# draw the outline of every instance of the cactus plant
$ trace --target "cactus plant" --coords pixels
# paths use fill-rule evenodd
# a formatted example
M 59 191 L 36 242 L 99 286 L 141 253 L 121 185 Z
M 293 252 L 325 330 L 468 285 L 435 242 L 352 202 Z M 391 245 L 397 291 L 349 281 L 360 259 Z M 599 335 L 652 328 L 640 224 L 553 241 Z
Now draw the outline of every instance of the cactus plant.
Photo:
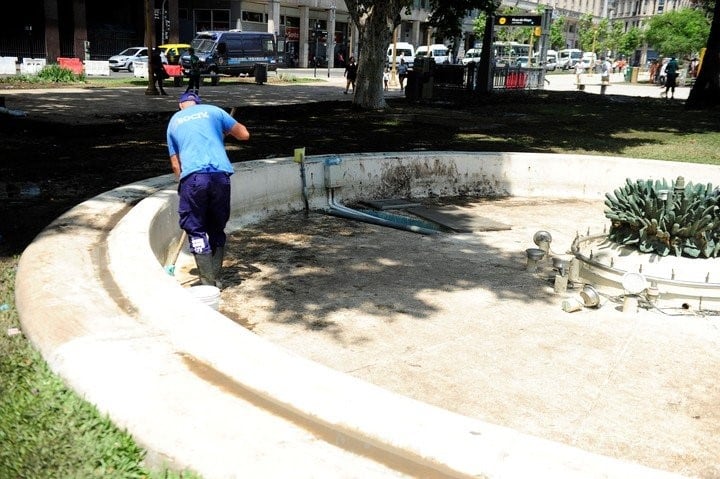
M 624 185 L 605 195 L 605 216 L 612 221 L 608 238 L 616 243 L 633 246 L 643 253 L 653 253 L 663 256 L 670 254 L 695 258 L 700 257 L 717 257 L 720 252 L 720 193 L 711 183 L 701 184 L 685 183 L 683 176 L 669 183 L 665 180 L 635 180 L 627 179 Z

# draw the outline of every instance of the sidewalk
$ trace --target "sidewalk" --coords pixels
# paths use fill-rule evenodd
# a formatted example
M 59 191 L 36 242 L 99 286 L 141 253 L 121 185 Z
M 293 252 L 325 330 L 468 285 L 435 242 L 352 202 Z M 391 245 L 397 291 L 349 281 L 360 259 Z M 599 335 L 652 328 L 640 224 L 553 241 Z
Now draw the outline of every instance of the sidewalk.
M 166 89 L 168 96 L 145 96 L 146 86 L 115 88 L 82 88 L 76 87 L 44 89 L 0 89 L 0 96 L 4 96 L 7 109 L 24 111 L 29 117 L 54 122 L 72 124 L 102 123 L 120 114 L 139 113 L 150 111 L 171 113 L 177 110 L 177 98 L 187 88 L 187 81 L 180 87 L 173 87 L 169 81 Z M 272 82 L 258 85 L 251 78 L 245 79 L 229 78 L 221 80 L 220 85 L 212 86 L 208 80 L 200 87 L 200 95 L 204 101 L 227 109 L 244 106 L 281 105 L 326 101 L 350 101 L 351 95 L 344 94 L 346 83 L 342 69 L 332 69 L 329 78 L 327 69 L 282 69 L 275 73 L 269 73 L 269 80 L 273 80 L 276 75 L 313 80 L 308 82 Z M 397 86 L 386 93 L 386 97 L 403 97 L 403 92 Z
M 618 96 L 629 96 L 640 97 L 661 98 L 661 92 L 665 91 L 664 87 L 661 88 L 657 85 L 638 83 L 621 82 L 623 83 L 613 83 L 607 87 L 607 95 Z M 549 74 L 545 76 L 549 83 L 546 83 L 545 89 L 553 91 L 573 91 L 577 90 L 575 74 L 569 73 L 564 73 L 562 74 Z M 683 101 L 687 99 L 691 88 L 689 87 L 676 87 L 674 101 Z M 585 92 L 592 94 L 600 94 L 600 86 L 586 86 Z
M 177 107 L 177 97 L 186 89 L 186 85 L 180 87 L 167 86 L 168 96 L 145 96 L 145 87 L 135 87 L 104 89 L 72 88 L 15 90 L 11 89 L 0 90 L 0 96 L 4 96 L 7 109 L 19 110 L 34 118 L 42 118 L 48 121 L 72 124 L 81 124 L 103 122 L 116 115 L 128 113 L 139 113 L 147 111 L 174 112 Z M 213 87 L 207 82 L 201 86 L 200 94 L 205 101 L 227 108 L 249 105 L 277 105 L 334 100 L 350 100 L 352 96 L 343 94 L 346 84 L 342 69 L 331 69 L 329 78 L 327 69 L 281 69 L 276 73 L 270 73 L 270 80 L 275 75 L 311 79 L 306 83 L 267 83 L 259 86 L 249 79 L 241 82 L 236 79 L 228 79 Z M 660 92 L 665 90 L 653 85 L 623 83 L 612 83 L 606 92 L 610 96 L 628 96 L 660 98 Z M 569 74 L 547 74 L 546 90 L 554 91 L 576 91 L 575 75 Z M 677 87 L 674 101 L 686 100 L 691 87 Z M 404 94 L 397 85 L 384 94 L 389 98 L 401 98 Z M 600 86 L 587 86 L 585 92 L 589 94 L 600 94 Z

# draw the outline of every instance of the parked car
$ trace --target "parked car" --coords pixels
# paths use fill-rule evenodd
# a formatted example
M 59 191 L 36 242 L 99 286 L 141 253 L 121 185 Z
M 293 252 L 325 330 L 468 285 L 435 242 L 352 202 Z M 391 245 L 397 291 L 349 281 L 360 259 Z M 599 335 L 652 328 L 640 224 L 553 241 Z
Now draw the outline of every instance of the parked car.
M 145 47 L 131 47 L 124 50 L 118 54 L 110 57 L 108 61 L 110 69 L 114 72 L 118 72 L 120 70 L 126 70 L 131 73 L 134 71 L 133 61 L 148 62 L 148 49 Z
M 515 67 L 526 68 L 532 67 L 534 68 L 539 66 L 537 57 L 533 57 L 531 60 L 528 56 L 518 56 L 514 64 Z
M 552 71 L 556 70 L 557 66 L 557 52 L 553 50 L 547 50 L 546 55 L 545 69 L 548 71 Z M 537 61 L 539 64 L 540 54 L 539 52 L 534 55 L 533 62 L 533 66 L 537 66 L 535 64 Z
M 190 44 L 181 43 L 177 44 L 164 44 L 159 46 L 161 52 L 165 55 L 167 59 L 167 63 L 172 65 L 176 65 L 180 63 L 180 58 L 187 50 L 190 46 Z
M 472 62 L 478 63 L 481 59 L 481 48 L 472 48 L 467 50 L 461 61 L 464 66 Z

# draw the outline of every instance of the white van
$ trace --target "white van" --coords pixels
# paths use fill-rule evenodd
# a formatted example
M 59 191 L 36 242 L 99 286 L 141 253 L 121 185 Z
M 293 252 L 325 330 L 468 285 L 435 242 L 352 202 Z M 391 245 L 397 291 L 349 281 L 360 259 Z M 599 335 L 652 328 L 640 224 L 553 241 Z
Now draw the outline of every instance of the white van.
M 584 52 L 582 56 L 582 60 L 583 68 L 588 69 L 594 69 L 597 63 L 597 55 L 593 52 Z
M 581 49 L 563 49 L 558 51 L 557 62 L 557 67 L 564 70 L 568 70 L 574 67 L 576 63 L 581 62 L 583 53 Z
M 443 44 L 432 44 L 428 49 L 427 45 L 420 46 L 416 49 L 415 54 L 415 58 L 424 58 L 428 56 L 434 59 L 435 64 L 449 63 L 450 59 L 449 55 L 450 55 L 448 47 Z
M 397 42 L 396 44 L 392 43 L 388 46 L 386 54 L 387 56 L 387 65 L 391 67 L 393 59 L 393 50 L 395 46 L 397 47 L 395 57 L 396 65 L 401 63 L 400 62 L 402 58 L 410 69 L 412 68 L 415 56 L 415 50 L 412 44 L 404 42 Z
M 465 54 L 461 61 L 462 65 L 466 65 L 472 62 L 479 63 L 481 59 L 482 48 L 471 48 L 465 52 Z
M 545 69 L 549 71 L 554 71 L 557 67 L 558 59 L 558 55 L 556 50 L 548 49 L 546 53 L 546 58 Z M 534 55 L 535 61 L 539 60 L 540 52 L 539 52 Z

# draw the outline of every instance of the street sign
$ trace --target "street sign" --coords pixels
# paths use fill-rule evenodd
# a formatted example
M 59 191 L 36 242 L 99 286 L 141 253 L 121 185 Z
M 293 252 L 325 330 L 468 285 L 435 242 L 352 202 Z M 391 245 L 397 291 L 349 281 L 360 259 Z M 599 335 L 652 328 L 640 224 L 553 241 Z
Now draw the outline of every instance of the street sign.
M 541 26 L 541 16 L 537 15 L 524 16 L 514 15 L 506 15 L 502 16 L 496 16 L 494 24 L 498 26 Z

